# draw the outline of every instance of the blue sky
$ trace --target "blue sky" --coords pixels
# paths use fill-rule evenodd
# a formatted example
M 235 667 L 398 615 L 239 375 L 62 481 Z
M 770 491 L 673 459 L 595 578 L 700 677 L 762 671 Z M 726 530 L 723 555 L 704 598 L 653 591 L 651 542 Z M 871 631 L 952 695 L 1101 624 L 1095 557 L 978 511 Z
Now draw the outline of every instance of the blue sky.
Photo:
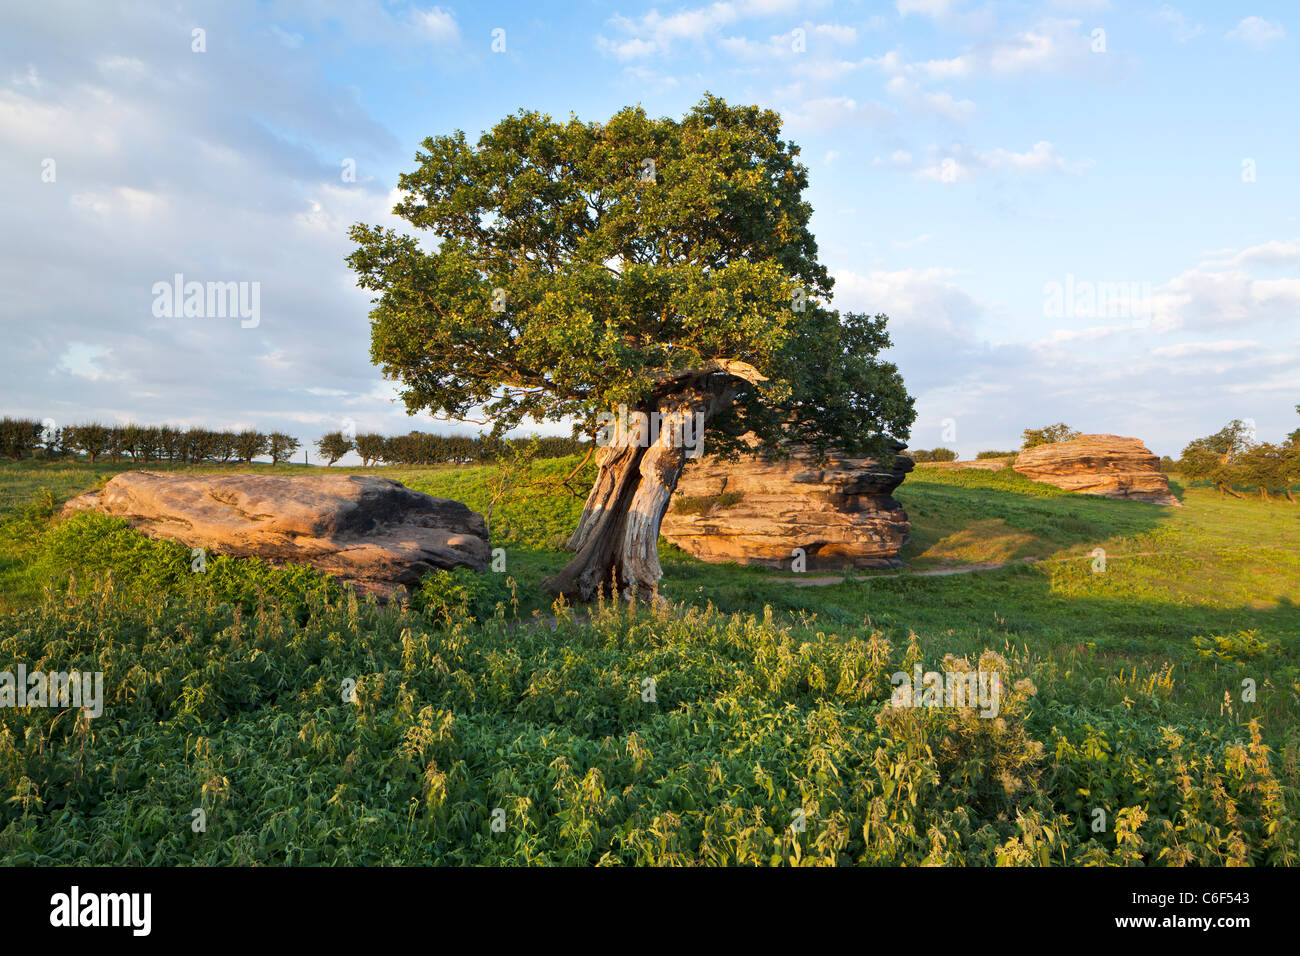
M 1022 428 L 1063 420 L 1085 431 L 1135 435 L 1166 455 L 1235 417 L 1253 420 L 1261 439 L 1278 439 L 1300 421 L 1300 122 L 1293 102 L 1300 80 L 1295 6 L 1285 3 L 966 2 L 951 0 L 850 3 L 742 0 L 714 3 L 526 3 L 234 2 L 6 5 L 0 16 L 0 284 L 0 321 L 9 347 L 0 356 L 0 409 L 41 418 L 288 428 L 307 441 L 338 426 L 389 432 L 436 427 L 428 417 L 408 418 L 368 359 L 368 305 L 343 262 L 351 222 L 389 222 L 395 183 L 423 137 L 462 129 L 473 136 L 520 107 L 596 121 L 633 102 L 655 114 L 680 116 L 706 91 L 779 110 L 810 171 L 814 232 L 836 281 L 836 307 L 890 314 L 897 361 L 919 405 L 912 447 L 1015 448 Z M 188 280 L 260 283 L 261 321 L 155 316 L 152 287 L 179 272 Z M 1130 292 L 1105 308 L 1089 293 Z

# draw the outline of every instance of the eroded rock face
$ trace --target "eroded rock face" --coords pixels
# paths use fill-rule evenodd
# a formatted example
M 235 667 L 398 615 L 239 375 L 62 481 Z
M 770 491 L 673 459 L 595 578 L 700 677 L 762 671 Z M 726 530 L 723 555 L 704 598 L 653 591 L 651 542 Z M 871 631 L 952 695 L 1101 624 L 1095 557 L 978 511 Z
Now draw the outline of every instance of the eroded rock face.
M 1041 481 L 1069 491 L 1176 506 L 1180 504 L 1170 491 L 1167 477 L 1159 471 L 1159 460 L 1139 439 L 1106 434 L 1080 435 L 1074 440 L 1037 446 L 1021 452 L 1015 460 L 1014 469 L 1035 481 Z
M 485 519 L 461 503 L 413 491 L 396 481 L 379 477 L 336 475 L 297 477 L 254 474 L 208 475 L 130 472 L 113 477 L 101 491 L 81 495 L 64 505 L 64 516 L 85 508 L 120 517 L 149 537 L 165 538 L 233 557 L 260 557 L 275 563 L 307 564 L 355 585 L 361 591 L 387 595 L 401 585 L 414 585 L 425 572 L 462 566 L 484 571 L 489 555 Z
M 911 531 L 905 510 L 890 494 L 914 467 L 911 458 L 898 454 L 889 468 L 870 458 L 831 457 L 823 464 L 813 463 L 803 449 L 795 447 L 789 459 L 773 461 L 760 456 L 745 457 L 733 463 L 707 457 L 688 462 L 660 528 L 665 538 L 702 560 L 713 563 L 730 561 L 790 569 L 793 549 L 804 548 L 808 570 L 901 566 L 898 553 Z

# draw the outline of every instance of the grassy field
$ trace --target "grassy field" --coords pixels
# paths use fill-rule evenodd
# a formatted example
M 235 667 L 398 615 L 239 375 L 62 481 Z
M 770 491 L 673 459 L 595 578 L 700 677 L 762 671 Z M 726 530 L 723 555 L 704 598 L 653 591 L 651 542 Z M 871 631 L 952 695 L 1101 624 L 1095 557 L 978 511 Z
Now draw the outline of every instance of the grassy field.
M 914 524 L 903 573 L 866 572 L 826 587 L 796 587 L 803 576 L 737 566 L 707 566 L 663 544 L 665 607 L 552 607 L 539 582 L 566 560 L 558 546 L 575 521 L 582 499 L 558 492 L 516 493 L 493 510 L 493 543 L 507 550 L 505 575 L 442 575 L 405 607 L 376 608 L 303 571 L 225 560 L 193 576 L 185 549 L 147 540 L 104 518 L 54 519 L 61 501 L 130 466 L 0 462 L 0 665 L 104 671 L 108 704 L 96 721 L 53 710 L 0 709 L 0 854 L 17 863 L 1006 864 L 1294 864 L 1300 839 L 1300 512 L 1289 503 L 1231 499 L 1175 482 L 1181 509 L 1072 495 L 1004 471 L 918 469 L 897 492 Z M 890 673 L 923 669 L 997 669 L 1007 689 L 997 721 L 950 709 L 890 708 Z M 486 512 L 491 468 L 369 468 Z M 942 576 L 911 573 L 1006 562 L 1002 568 Z M 542 463 L 543 476 L 562 476 L 574 461 Z M 345 679 L 358 689 L 354 703 L 339 695 Z

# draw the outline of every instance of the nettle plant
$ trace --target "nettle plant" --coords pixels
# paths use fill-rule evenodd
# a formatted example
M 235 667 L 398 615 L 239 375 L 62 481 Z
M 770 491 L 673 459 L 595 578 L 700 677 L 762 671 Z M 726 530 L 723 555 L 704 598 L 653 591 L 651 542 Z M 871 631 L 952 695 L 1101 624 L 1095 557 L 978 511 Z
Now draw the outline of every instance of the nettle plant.
M 889 344 L 885 318 L 830 309 L 832 283 L 808 229 L 807 174 L 795 145 L 782 140 L 779 114 L 707 96 L 680 121 L 626 107 L 602 124 L 520 111 L 470 143 L 462 132 L 424 140 L 415 170 L 399 177 L 404 197 L 393 212 L 437 241 L 359 223 L 350 232 L 358 248 L 348 257 L 362 287 L 373 292 L 372 358 L 400 387 L 407 409 L 458 418 L 487 415 L 498 434 L 529 420 L 573 420 L 578 434 L 597 435 L 599 417 L 624 406 L 661 425 L 653 442 L 638 429 L 621 432 L 599 448 L 597 476 L 570 544 L 574 559 L 547 584 L 552 591 L 586 600 L 612 582 L 623 594 L 654 590 L 661 575 L 657 551 L 658 528 L 683 466 L 682 425 L 704 423 L 710 453 L 734 454 L 754 440 L 775 450 L 783 440 L 807 445 L 816 456 L 833 447 L 854 454 L 892 454 L 891 436 L 905 438 L 916 413 L 895 366 L 876 358 Z

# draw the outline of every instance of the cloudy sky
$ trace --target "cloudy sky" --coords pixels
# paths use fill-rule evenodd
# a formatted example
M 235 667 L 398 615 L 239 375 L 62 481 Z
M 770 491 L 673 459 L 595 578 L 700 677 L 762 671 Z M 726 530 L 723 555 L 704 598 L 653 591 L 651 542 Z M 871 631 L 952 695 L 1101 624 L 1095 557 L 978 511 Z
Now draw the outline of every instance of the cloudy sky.
M 890 314 L 895 359 L 919 405 L 912 447 L 1015 448 L 1022 429 L 1062 420 L 1081 430 L 1136 435 L 1165 455 L 1234 418 L 1253 419 L 1263 440 L 1294 430 L 1300 383 L 1300 12 L 1291 2 L 1199 3 L 980 0 L 637 2 L 404 3 L 366 0 L 80 3 L 0 1 L 0 412 L 41 418 L 286 428 L 306 441 L 346 424 L 390 433 L 441 427 L 426 417 L 409 418 L 369 360 L 368 303 L 344 262 L 352 222 L 390 222 L 394 183 L 425 136 L 461 129 L 473 136 L 520 107 L 596 121 L 633 102 L 654 114 L 680 116 L 706 91 L 780 110 L 810 172 L 814 232 L 835 279 L 837 308 Z M 155 284 L 188 281 L 259 284 L 259 321 L 157 315 Z

